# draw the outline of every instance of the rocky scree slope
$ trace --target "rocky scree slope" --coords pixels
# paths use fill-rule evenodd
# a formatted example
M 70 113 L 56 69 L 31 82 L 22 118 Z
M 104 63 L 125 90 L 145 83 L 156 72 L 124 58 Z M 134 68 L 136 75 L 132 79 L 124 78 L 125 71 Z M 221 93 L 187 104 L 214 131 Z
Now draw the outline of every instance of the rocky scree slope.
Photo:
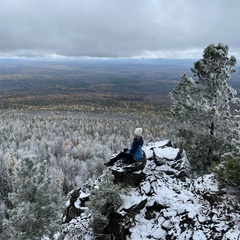
M 215 239 L 236 240 L 240 239 L 240 206 L 230 189 L 219 190 L 217 182 L 213 174 L 205 175 L 196 179 L 191 179 L 188 174 L 189 172 L 189 164 L 184 151 L 173 147 L 169 141 L 160 141 L 147 145 L 144 149 L 147 159 L 146 166 L 139 166 L 135 169 L 124 165 L 116 165 L 111 168 L 116 183 L 120 182 L 130 189 L 127 194 L 121 195 L 123 202 L 121 206 L 114 210 L 109 225 L 100 229 L 94 233 L 91 224 L 92 220 L 91 216 L 85 214 L 86 207 L 86 203 L 91 196 L 90 189 L 87 185 L 81 189 L 73 191 L 67 205 L 68 207 L 64 219 L 66 225 L 62 232 L 56 235 L 54 239 L 120 239 L 132 239 L 136 240 L 143 239 L 155 239 L 178 240 L 189 239 L 200 240 Z M 94 184 L 99 185 L 98 181 Z

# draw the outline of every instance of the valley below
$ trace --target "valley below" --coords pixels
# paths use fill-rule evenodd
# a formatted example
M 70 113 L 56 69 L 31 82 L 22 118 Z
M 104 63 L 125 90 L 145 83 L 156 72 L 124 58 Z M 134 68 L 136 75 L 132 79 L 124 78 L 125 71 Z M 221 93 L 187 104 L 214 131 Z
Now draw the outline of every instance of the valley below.
M 85 110 L 107 108 L 122 108 L 126 109 L 143 107 L 157 110 L 169 105 L 169 101 L 167 97 L 168 93 L 174 88 L 184 72 L 190 73 L 190 69 L 193 64 L 194 60 L 177 60 L 155 59 L 82 59 L 68 60 L 6 59 L 0 59 L 0 105 L 1 109 L 46 110 Z

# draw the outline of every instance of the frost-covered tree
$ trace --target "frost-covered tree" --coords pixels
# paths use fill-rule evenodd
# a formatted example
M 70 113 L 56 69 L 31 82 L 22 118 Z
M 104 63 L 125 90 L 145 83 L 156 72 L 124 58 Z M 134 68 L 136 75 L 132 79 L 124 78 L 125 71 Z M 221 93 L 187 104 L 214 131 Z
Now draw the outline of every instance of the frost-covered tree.
M 56 230 L 59 217 L 61 213 L 59 211 L 61 206 L 61 202 L 63 202 L 61 191 L 61 186 L 52 186 L 48 171 L 48 160 L 39 163 L 34 157 L 29 156 L 29 157 L 22 160 L 20 166 L 16 171 L 15 186 L 15 191 L 9 194 L 8 198 L 12 204 L 12 208 L 8 210 L 9 217 L 4 222 L 4 230 L 8 235 L 9 239 L 28 240 L 41 239 L 43 235 L 50 236 Z
M 194 63 L 194 68 L 191 69 L 193 73 L 193 78 L 189 78 L 185 73 L 181 80 L 173 91 L 169 95 L 171 102 L 171 111 L 176 123 L 181 141 L 189 156 L 190 160 L 196 169 L 203 169 L 210 165 L 211 161 L 219 158 L 219 156 L 232 148 L 232 139 L 239 139 L 239 133 L 236 131 L 239 127 L 237 113 L 233 111 L 233 108 L 240 104 L 240 100 L 236 96 L 237 92 L 227 82 L 230 78 L 232 74 L 237 71 L 233 68 L 236 64 L 236 58 L 232 56 L 228 58 L 228 46 L 223 44 L 214 45 L 210 44 L 204 51 L 202 59 Z
M 7 236 L 3 230 L 3 220 L 5 217 L 7 212 L 7 208 L 5 202 L 0 199 L 0 239 L 7 239 Z
M 8 194 L 8 193 L 12 191 L 11 180 L 11 168 L 10 164 L 12 164 L 13 163 L 9 160 L 13 160 L 13 157 L 9 154 L 5 154 L 8 156 L 4 157 L 2 152 L 0 150 L 0 169 L 1 173 L 0 178 L 0 200 L 3 200 L 7 206 L 9 203 L 7 198 Z
M 222 160 L 220 164 L 213 169 L 214 173 L 215 172 L 217 177 L 219 181 L 223 186 L 226 185 L 230 184 L 233 185 L 240 186 L 240 154 L 232 153 L 227 153 L 222 156 Z
M 95 234 L 102 234 L 105 228 L 105 232 L 107 228 L 107 225 L 109 229 L 108 230 L 110 234 L 111 232 L 111 214 L 112 212 L 121 205 L 122 201 L 120 194 L 127 191 L 128 190 L 123 188 L 119 185 L 114 183 L 114 177 L 109 169 L 106 169 L 101 177 L 100 182 L 99 180 L 99 185 L 92 189 L 91 193 L 91 197 L 89 203 L 89 211 L 93 217 L 93 222 L 92 227 Z
M 212 169 L 212 170 L 216 175 L 221 185 L 225 186 L 228 185 L 236 186 L 240 187 L 240 141 L 233 140 L 232 142 L 235 146 L 235 147 L 234 151 L 226 153 L 221 156 L 221 160 L 220 164 L 213 164 Z M 238 192 L 238 197 L 240 201 L 240 191 L 235 191 Z M 240 135 L 240 131 L 239 129 L 239 133 Z

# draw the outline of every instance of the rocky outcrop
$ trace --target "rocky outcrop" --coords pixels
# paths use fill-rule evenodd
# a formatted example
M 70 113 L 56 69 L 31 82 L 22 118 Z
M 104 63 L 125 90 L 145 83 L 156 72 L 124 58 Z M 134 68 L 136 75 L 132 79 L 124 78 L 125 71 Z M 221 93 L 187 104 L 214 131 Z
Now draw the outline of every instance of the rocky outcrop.
M 114 239 L 122 240 L 129 239 L 164 239 L 168 240 L 181 239 L 226 239 L 235 240 L 239 239 L 240 233 L 240 207 L 238 202 L 228 194 L 227 189 L 223 191 L 219 191 L 217 182 L 213 174 L 206 175 L 196 179 L 191 179 L 189 175 L 189 164 L 184 151 L 173 147 L 169 141 L 163 141 L 150 144 L 144 148 L 147 161 L 142 169 L 128 170 L 129 167 L 118 165 L 112 167 L 112 172 L 115 178 L 116 183 L 122 183 L 129 188 L 128 193 L 122 196 L 122 205 L 111 212 L 110 220 L 103 237 L 112 235 Z M 63 231 L 65 239 L 91 239 L 93 232 L 91 229 L 91 216 L 82 215 L 72 220 Z M 91 197 L 86 190 L 80 188 L 79 196 L 73 205 L 84 211 L 85 205 L 80 206 L 83 201 L 83 196 Z
M 115 178 L 114 179 L 115 183 L 119 183 L 125 186 L 137 187 L 140 183 L 144 179 L 146 175 L 143 170 L 144 169 L 146 165 L 147 159 L 145 152 L 143 150 L 143 156 L 141 160 L 141 161 L 132 164 L 128 164 L 124 162 L 124 160 L 117 162 L 112 168 L 112 174 L 113 174 Z
M 69 223 L 71 220 L 76 218 L 80 216 L 85 210 L 86 209 L 85 204 L 89 199 L 90 192 L 89 188 L 86 187 L 71 191 L 68 195 L 69 201 L 66 203 L 67 207 L 63 215 L 62 222 L 63 223 Z

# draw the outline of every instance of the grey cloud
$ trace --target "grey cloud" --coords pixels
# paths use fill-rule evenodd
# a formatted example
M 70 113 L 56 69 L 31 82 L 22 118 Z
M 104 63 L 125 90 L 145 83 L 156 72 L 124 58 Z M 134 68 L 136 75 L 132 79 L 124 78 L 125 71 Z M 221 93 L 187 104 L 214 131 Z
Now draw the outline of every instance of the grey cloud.
M 147 53 L 152 56 L 174 55 L 174 51 L 179 54 L 182 50 L 184 54 L 189 50 L 192 54 L 192 49 L 202 49 L 211 43 L 224 42 L 237 51 L 240 47 L 238 24 L 237 20 L 240 7 L 240 1 L 232 0 L 231 4 L 223 0 L 202 1 L 182 0 L 175 0 L 171 1 L 165 0 L 100 0 L 53 0 L 49 1 L 37 0 L 1 0 L 0 31 L 0 55 L 4 56 L 43 56 L 50 55 L 108 57 L 126 57 L 143 56 Z

